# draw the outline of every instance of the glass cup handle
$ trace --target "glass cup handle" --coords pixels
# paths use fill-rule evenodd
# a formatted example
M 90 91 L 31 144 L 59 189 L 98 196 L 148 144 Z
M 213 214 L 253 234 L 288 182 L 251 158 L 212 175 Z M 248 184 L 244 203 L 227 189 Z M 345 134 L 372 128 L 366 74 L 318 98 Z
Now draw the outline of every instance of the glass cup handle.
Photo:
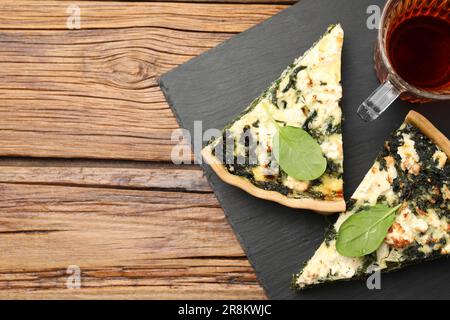
M 375 120 L 401 95 L 402 91 L 396 87 L 387 79 L 381 86 L 377 88 L 367 100 L 362 103 L 358 109 L 357 113 L 364 121 L 369 122 Z

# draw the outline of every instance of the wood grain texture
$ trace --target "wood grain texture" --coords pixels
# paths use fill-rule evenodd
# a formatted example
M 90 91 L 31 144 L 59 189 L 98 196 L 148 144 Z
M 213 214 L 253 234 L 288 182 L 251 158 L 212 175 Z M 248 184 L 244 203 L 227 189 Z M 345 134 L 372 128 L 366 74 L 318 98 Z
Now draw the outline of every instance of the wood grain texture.
M 50 1 L 44 6 L 39 2 L 7 1 L 2 3 L 0 14 L 0 95 L 1 99 L 0 120 L 0 156 L 63 157 L 170 161 L 171 134 L 178 126 L 157 85 L 157 78 L 163 73 L 228 39 L 235 33 L 240 32 L 266 19 L 286 7 L 281 5 L 238 5 L 222 4 L 81 2 L 82 30 L 66 30 L 66 2 Z
M 212 193 L 192 193 L 164 191 L 123 190 L 99 187 L 101 182 L 95 181 L 99 188 L 81 187 L 0 183 L 0 253 L 0 298 L 187 298 L 265 298 L 256 280 L 255 276 Z M 78 265 L 82 272 L 82 289 L 69 291 L 66 286 L 67 277 L 66 270 L 69 265 Z M 19 173 L 6 179 L 12 182 L 21 180 Z M 41 181 L 52 182 L 45 172 L 41 172 Z M 106 182 L 107 176 L 103 181 L 103 186 L 111 186 L 116 179 Z M 10 170 L 2 166 L 1 171 L 17 172 L 23 169 Z M 89 185 L 93 179 L 78 179 Z M 118 182 L 118 186 L 123 187 L 123 182 Z
M 185 3 L 212 3 L 217 4 L 221 3 L 226 4 L 290 4 L 294 4 L 301 0 L 135 0 L 133 1 L 146 2 L 158 2 L 162 3 L 162 2 Z M 97 0 L 98 3 L 102 1 L 107 2 L 114 2 L 110 0 Z M 116 2 L 121 1 L 126 2 L 130 0 L 113 0 Z M 58 0 L 63 1 L 69 2 L 74 0 Z
M 175 167 L 161 162 L 170 161 L 171 134 L 178 126 L 157 85 L 157 79 L 160 75 L 279 12 L 288 6 L 273 3 L 293 3 L 287 0 L 198 1 L 203 3 L 80 1 L 75 2 L 81 7 L 81 30 L 68 30 L 66 26 L 68 1 L 20 1 L 5 0 L 0 6 L 0 298 L 13 299 L 97 298 L 214 299 L 264 299 L 265 295 L 207 183 L 201 170 L 192 166 Z M 82 289 L 68 291 L 66 270 L 69 265 L 79 265 L 82 272 Z M 75 160 L 79 158 L 108 159 L 112 161 Z M 6 157 L 47 157 L 32 160 Z M 124 159 L 158 162 L 116 161 Z
M 22 167 L 14 166 L 0 167 L 0 183 L 52 185 L 72 186 L 105 187 L 129 189 L 141 189 L 145 190 L 156 189 L 166 189 L 174 191 L 199 192 L 203 192 L 212 193 L 207 181 L 202 170 L 198 168 L 192 169 L 185 169 L 182 167 L 173 167 L 153 165 L 148 168 L 80 167 L 55 167 L 51 166 L 39 167 Z
M 63 1 L 46 1 L 44 6 L 38 1 L 17 0 L 19 1 L 7 0 L 2 2 L 0 17 L 0 29 L 30 29 L 61 30 L 68 31 L 66 22 L 69 15 L 67 9 L 69 5 L 75 4 L 81 9 L 81 29 L 110 29 L 152 27 L 203 32 L 227 32 L 235 33 L 240 32 L 277 13 L 288 6 L 273 4 L 226 4 L 218 2 L 204 3 L 189 3 L 188 1 L 179 3 L 163 2 L 149 2 L 79 1 L 75 3 Z

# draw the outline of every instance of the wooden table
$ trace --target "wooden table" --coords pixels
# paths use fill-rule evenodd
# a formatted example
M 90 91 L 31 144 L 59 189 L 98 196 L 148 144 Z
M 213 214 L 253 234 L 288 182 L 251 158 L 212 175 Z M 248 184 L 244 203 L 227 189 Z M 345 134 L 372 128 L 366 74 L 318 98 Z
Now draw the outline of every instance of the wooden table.
M 2 0 L 0 6 L 0 295 L 2 299 L 87 298 L 231 299 L 235 298 L 258 299 L 266 297 L 199 167 L 193 165 L 176 166 L 171 163 L 171 132 L 179 127 L 157 84 L 158 76 L 277 13 L 291 4 L 289 0 L 235 0 L 191 2 L 36 1 Z M 81 11 L 80 30 L 69 30 L 67 24 L 68 6 L 77 4 Z M 79 266 L 81 273 L 81 288 L 67 288 L 68 266 Z

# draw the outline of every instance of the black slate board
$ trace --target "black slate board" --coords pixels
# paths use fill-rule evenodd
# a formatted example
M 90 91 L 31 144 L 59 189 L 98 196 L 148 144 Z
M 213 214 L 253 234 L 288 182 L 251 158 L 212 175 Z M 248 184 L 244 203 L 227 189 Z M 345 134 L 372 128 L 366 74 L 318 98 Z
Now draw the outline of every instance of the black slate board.
M 237 115 L 275 79 L 298 56 L 302 54 L 321 36 L 329 24 L 340 22 L 345 30 L 343 61 L 343 78 L 344 98 L 342 103 L 345 117 L 344 129 L 346 198 L 352 194 L 372 164 L 384 141 L 393 130 L 397 129 L 410 109 L 415 109 L 433 121 L 446 135 L 450 137 L 450 102 L 445 102 L 414 106 L 398 101 L 376 122 L 368 124 L 362 122 L 355 113 L 359 105 L 378 85 L 373 68 L 373 49 L 377 31 L 366 28 L 368 5 L 384 6 L 385 0 L 302 0 L 300 3 L 162 76 L 160 84 L 181 126 L 191 131 L 195 120 L 203 120 L 203 129 L 214 128 L 220 129 Z M 289 209 L 274 203 L 257 199 L 238 189 L 225 184 L 207 167 L 203 167 L 210 183 L 259 278 L 269 297 L 275 299 L 400 299 L 405 298 L 428 299 L 450 299 L 450 260 L 444 259 L 410 267 L 395 273 L 382 276 L 382 290 L 368 291 L 364 280 L 327 285 L 295 295 L 290 289 L 291 276 L 298 271 L 301 264 L 310 258 L 323 239 L 324 229 L 332 218 L 325 218 L 312 212 Z

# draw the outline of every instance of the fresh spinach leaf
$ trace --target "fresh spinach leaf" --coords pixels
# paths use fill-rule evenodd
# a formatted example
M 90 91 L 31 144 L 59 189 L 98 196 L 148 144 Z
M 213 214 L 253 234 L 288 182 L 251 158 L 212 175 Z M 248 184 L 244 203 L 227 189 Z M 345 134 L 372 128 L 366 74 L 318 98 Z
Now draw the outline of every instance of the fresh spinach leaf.
M 352 215 L 339 228 L 336 245 L 337 251 L 342 255 L 348 257 L 360 257 L 371 254 L 379 248 L 386 236 L 389 229 L 394 223 L 397 210 L 401 207 L 401 204 L 391 209 L 389 206 L 380 204 L 370 207 Z
M 280 127 L 273 138 L 273 153 L 282 170 L 295 179 L 305 181 L 311 181 L 321 177 L 326 170 L 327 162 L 318 143 L 304 130 L 297 127 L 288 126 L 284 127 Z
M 320 177 L 325 173 L 327 166 L 327 161 L 323 154 L 320 146 L 316 140 L 307 132 L 301 128 L 290 126 L 282 126 L 273 118 L 266 105 L 262 106 L 276 127 L 277 131 L 273 138 L 273 145 L 272 152 L 279 165 L 284 172 L 290 176 L 298 180 L 307 181 L 315 180 Z

